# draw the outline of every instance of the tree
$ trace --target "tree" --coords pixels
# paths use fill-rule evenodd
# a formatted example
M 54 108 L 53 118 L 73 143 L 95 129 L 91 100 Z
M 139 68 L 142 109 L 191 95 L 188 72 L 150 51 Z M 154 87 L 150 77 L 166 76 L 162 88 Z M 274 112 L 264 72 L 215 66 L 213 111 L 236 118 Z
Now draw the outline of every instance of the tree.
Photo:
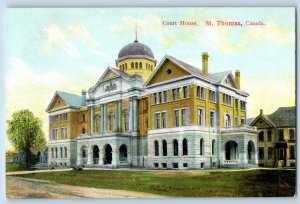
M 17 151 L 25 151 L 26 155 L 26 165 L 28 168 L 31 164 L 31 153 L 32 149 L 36 149 L 45 146 L 46 142 L 44 136 L 41 126 L 41 121 L 39 118 L 35 117 L 33 113 L 27 109 L 26 110 L 22 110 L 12 113 L 12 119 L 7 121 L 8 125 L 8 129 L 7 132 L 8 138 L 14 146 Z
M 12 160 L 15 153 L 13 150 L 7 150 L 6 153 L 6 162 L 11 161 Z

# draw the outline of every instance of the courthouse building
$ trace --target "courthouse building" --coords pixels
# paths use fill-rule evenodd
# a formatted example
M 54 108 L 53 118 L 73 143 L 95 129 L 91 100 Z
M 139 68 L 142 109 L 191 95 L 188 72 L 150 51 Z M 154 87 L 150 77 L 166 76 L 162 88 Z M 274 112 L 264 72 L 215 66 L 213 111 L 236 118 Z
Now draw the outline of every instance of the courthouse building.
M 55 93 L 47 109 L 50 125 L 48 148 L 49 155 L 48 160 L 48 165 L 65 166 L 83 165 L 87 167 L 106 167 L 110 168 L 127 167 L 137 167 L 171 169 L 195 169 L 228 167 L 236 168 L 257 166 L 257 128 L 245 125 L 247 114 L 246 110 L 248 94 L 240 89 L 240 72 L 236 71 L 234 75 L 229 71 L 225 71 L 220 67 L 220 73 L 209 73 L 209 55 L 204 52 L 199 62 L 203 68 L 197 68 L 167 54 L 158 64 L 150 47 L 135 40 L 121 49 L 115 62 L 117 67 L 108 67 L 96 83 L 86 91 L 83 90 L 81 96 L 59 91 Z

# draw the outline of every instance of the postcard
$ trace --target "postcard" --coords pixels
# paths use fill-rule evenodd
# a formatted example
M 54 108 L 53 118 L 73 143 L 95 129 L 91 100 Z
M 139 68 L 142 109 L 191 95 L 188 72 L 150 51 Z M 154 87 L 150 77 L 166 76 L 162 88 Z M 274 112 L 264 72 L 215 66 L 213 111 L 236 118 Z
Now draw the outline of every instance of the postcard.
M 294 197 L 296 190 L 296 166 L 295 21 L 295 8 L 291 7 L 202 7 L 138 8 L 7 8 L 6 19 L 6 150 L 6 198 L 162 198 L 195 197 Z

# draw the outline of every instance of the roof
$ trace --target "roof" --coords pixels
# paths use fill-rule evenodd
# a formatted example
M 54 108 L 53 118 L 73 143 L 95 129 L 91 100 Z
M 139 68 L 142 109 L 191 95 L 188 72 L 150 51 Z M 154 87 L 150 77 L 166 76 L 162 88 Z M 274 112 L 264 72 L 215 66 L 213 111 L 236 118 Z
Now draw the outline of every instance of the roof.
M 277 126 L 275 127 L 295 127 L 296 125 L 296 108 L 295 106 L 293 107 L 281 107 L 276 110 L 276 111 L 269 115 L 266 116 Z
M 128 44 L 121 49 L 118 55 L 118 58 L 126 57 L 127 56 L 144 55 L 149 57 L 154 58 L 154 55 L 152 51 L 147 45 L 140 43 L 136 40 L 132 43 Z
M 75 107 L 76 108 L 81 107 L 82 101 L 82 96 L 80 96 L 73 94 L 65 92 L 58 91 L 56 92 L 59 96 L 65 103 L 71 107 Z

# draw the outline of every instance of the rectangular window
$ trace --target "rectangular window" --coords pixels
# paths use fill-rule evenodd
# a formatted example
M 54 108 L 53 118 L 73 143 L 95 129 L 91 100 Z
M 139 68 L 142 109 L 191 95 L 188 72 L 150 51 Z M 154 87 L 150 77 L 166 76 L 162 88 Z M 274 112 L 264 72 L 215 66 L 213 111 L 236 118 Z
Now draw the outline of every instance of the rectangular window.
M 176 100 L 176 89 L 172 89 L 172 99 L 175 100 Z
M 216 92 L 214 91 L 209 90 L 211 91 L 209 91 L 210 101 L 215 102 L 216 102 Z
M 166 128 L 167 127 L 166 123 L 167 125 L 167 119 L 166 112 L 162 112 L 162 128 Z
M 154 104 L 157 104 L 157 94 L 155 92 L 153 95 Z
M 264 159 L 264 147 L 259 147 L 259 159 Z
M 162 168 L 167 168 L 167 163 L 162 163 Z
M 162 93 L 160 91 L 158 94 L 158 98 L 157 102 L 160 103 L 162 102 Z
M 295 159 L 295 149 L 294 145 L 291 145 L 290 148 L 290 159 Z
M 285 130 L 281 129 L 279 131 L 279 141 L 284 141 L 284 131 Z
M 58 129 L 56 128 L 52 130 L 52 138 L 53 140 L 57 140 L 58 133 Z
M 241 118 L 241 125 L 245 125 L 245 119 L 243 118 Z
M 180 90 L 182 89 L 178 88 L 176 90 L 176 99 L 181 99 L 181 92 L 180 94 L 181 91 Z
M 241 110 L 245 111 L 246 109 L 246 102 L 244 101 L 240 101 Z
M 268 147 L 268 159 L 272 159 L 273 155 L 273 148 L 272 147 Z
M 202 99 L 206 98 L 205 97 L 205 91 L 204 87 L 197 86 L 197 97 L 201 98 Z
M 238 126 L 238 117 L 236 115 L 235 120 L 235 124 L 237 128 Z
M 124 125 L 125 131 L 129 131 L 129 114 L 127 110 L 124 112 Z
M 173 163 L 173 167 L 174 169 L 178 169 L 178 163 Z
M 223 103 L 227 105 L 231 106 L 232 102 L 232 97 L 226 94 L 223 94 Z
M 160 113 L 155 113 L 155 128 L 158 129 L 160 128 Z
M 61 128 L 62 135 L 62 139 L 67 139 L 67 128 L 63 127 L 65 128 Z
M 267 134 L 268 134 L 268 141 L 272 141 L 272 133 L 270 129 Z
M 188 163 L 183 163 L 183 167 L 187 168 L 188 167 Z
M 177 127 L 179 126 L 179 110 L 174 110 L 174 126 Z
M 205 121 L 204 114 L 204 109 L 198 109 L 198 125 L 203 126 L 204 126 L 204 119 Z
M 210 112 L 210 127 L 214 127 L 215 125 L 215 112 Z
M 67 113 L 63 113 L 62 115 L 61 113 L 61 121 L 66 121 L 67 119 Z
M 182 126 L 186 126 L 187 124 L 187 110 L 185 109 L 181 109 L 181 120 Z
M 158 168 L 159 166 L 159 164 L 158 163 L 154 163 L 154 168 Z
M 163 91 L 163 102 L 167 102 L 167 91 Z
M 235 108 L 238 109 L 238 99 L 235 99 Z
M 185 86 L 183 88 L 183 98 L 188 98 L 188 88 L 189 87 Z
M 290 140 L 295 140 L 294 129 L 289 129 L 289 134 Z

